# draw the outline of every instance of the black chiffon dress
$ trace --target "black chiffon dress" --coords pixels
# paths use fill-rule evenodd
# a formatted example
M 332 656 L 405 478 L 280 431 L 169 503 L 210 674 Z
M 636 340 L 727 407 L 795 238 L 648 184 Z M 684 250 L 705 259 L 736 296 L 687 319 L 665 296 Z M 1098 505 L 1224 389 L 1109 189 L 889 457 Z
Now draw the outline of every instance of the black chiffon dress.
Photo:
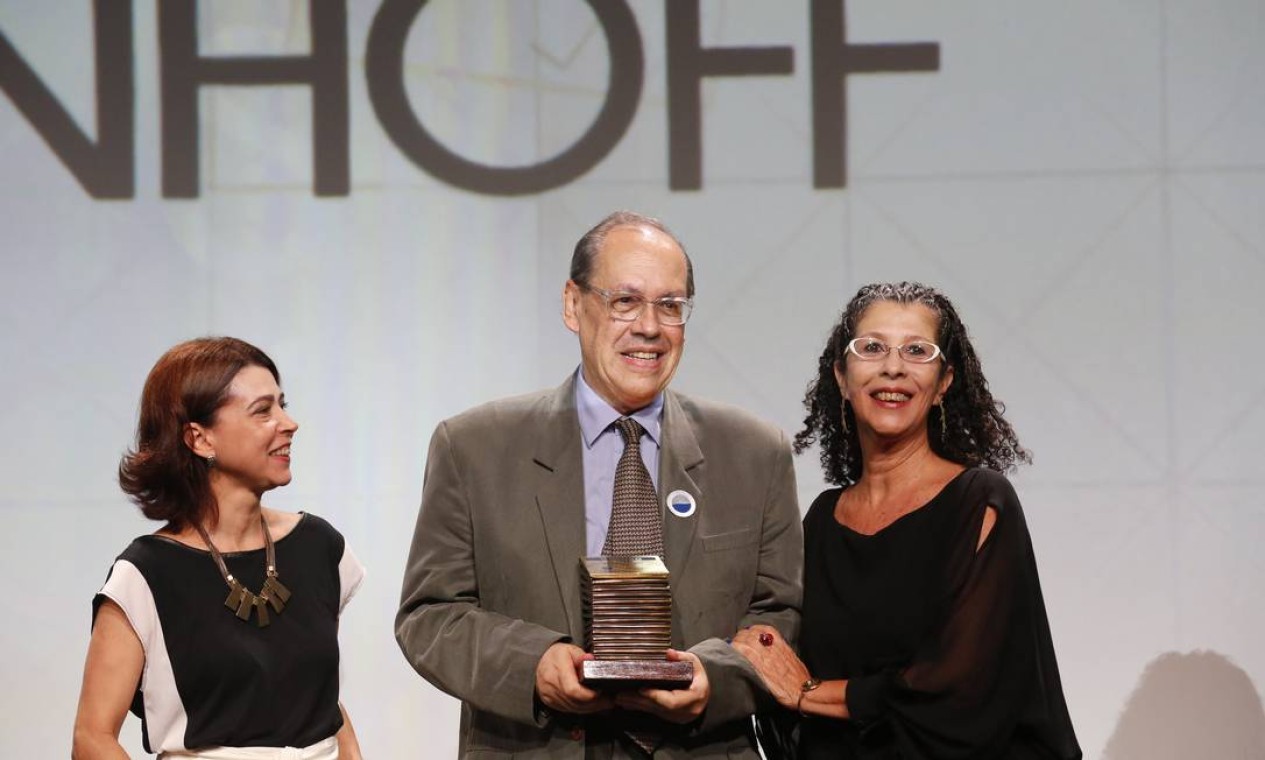
M 836 522 L 833 511 L 842 489 L 829 489 L 817 497 L 805 517 L 805 574 L 801 656 L 812 674 L 824 680 L 849 679 L 846 699 L 852 720 L 809 717 L 800 726 L 800 757 L 881 760 L 1027 759 L 1072 760 L 1082 758 L 1065 703 L 1028 530 L 1014 489 L 1002 475 L 985 469 L 968 469 L 956 477 L 934 499 L 873 535 L 860 534 Z M 998 518 L 986 542 L 976 551 L 986 506 L 995 507 Z

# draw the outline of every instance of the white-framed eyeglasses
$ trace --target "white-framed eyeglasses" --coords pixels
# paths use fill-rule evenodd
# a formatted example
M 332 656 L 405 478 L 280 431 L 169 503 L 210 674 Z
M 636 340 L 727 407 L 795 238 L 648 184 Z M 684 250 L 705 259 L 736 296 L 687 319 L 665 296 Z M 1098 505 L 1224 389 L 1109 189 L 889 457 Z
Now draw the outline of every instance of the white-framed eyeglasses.
M 665 325 L 682 325 L 686 323 L 692 311 L 692 299 L 684 297 L 667 297 L 650 300 L 638 294 L 624 291 L 612 291 L 580 283 L 580 287 L 597 295 L 604 301 L 612 318 L 629 322 L 637 320 L 642 314 L 647 304 L 652 304 L 658 321 Z
M 912 341 L 902 345 L 890 346 L 880 340 L 870 337 L 862 337 L 851 340 L 847 345 L 847 350 L 859 359 L 865 361 L 876 361 L 884 359 L 890 351 L 895 350 L 902 359 L 909 362 L 921 364 L 931 363 L 942 356 L 941 349 L 934 343 L 927 341 Z

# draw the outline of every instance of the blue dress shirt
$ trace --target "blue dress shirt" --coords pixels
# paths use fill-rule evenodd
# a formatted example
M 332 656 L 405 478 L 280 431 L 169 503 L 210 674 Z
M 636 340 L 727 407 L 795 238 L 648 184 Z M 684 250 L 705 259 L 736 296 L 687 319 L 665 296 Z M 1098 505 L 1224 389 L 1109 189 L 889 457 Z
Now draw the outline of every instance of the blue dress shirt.
M 614 422 L 623 416 L 596 393 L 587 383 L 580 368 L 575 386 L 575 399 L 583 441 L 582 456 L 585 502 L 587 556 L 600 556 L 605 540 L 611 514 L 615 471 L 624 448 L 624 441 Z M 657 489 L 662 415 L 664 400 L 661 392 L 649 405 L 629 415 L 647 431 L 639 443 L 642 459 Z

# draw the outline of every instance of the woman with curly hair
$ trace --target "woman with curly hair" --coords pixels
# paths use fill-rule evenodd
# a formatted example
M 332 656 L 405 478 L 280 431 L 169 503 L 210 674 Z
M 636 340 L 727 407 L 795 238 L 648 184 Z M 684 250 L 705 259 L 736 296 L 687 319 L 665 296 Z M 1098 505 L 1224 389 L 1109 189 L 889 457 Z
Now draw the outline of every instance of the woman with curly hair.
M 819 441 L 826 478 L 838 486 L 822 493 L 805 514 L 805 576 L 800 656 L 771 628 L 759 626 L 740 632 L 733 644 L 750 659 L 779 704 L 800 714 L 799 757 L 922 760 L 985 758 L 1070 760 L 1081 757 L 1064 699 L 1029 535 L 1018 499 L 1002 472 L 1031 460 L 991 393 L 968 334 L 951 302 L 937 290 L 915 283 L 870 284 L 860 289 L 833 330 L 805 399 L 808 414 L 795 442 L 797 453 Z
M 128 709 L 142 719 L 143 747 L 161 758 L 353 760 L 362 757 L 354 730 L 339 700 L 338 622 L 342 609 L 360 585 L 365 571 L 336 529 L 316 515 L 275 510 L 261 505 L 263 493 L 291 482 L 290 449 L 299 424 L 288 414 L 276 364 L 258 348 L 233 337 L 191 339 L 168 350 L 151 370 L 142 393 L 135 448 L 121 459 L 118 482 L 147 518 L 163 521 L 165 527 L 134 540 L 116 560 L 93 604 L 93 626 L 74 731 L 74 759 L 127 758 L 117 738 Z

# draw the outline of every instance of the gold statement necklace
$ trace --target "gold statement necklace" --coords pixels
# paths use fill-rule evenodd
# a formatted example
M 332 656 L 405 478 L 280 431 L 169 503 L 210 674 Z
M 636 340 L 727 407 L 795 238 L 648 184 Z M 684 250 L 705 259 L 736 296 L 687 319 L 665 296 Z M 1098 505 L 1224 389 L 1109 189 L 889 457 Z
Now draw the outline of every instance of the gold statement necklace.
M 229 593 L 224 603 L 241 621 L 249 621 L 252 609 L 258 610 L 257 622 L 259 627 L 267 627 L 271 622 L 267 608 L 270 604 L 278 615 L 282 613 L 292 593 L 278 579 L 275 556 L 275 548 L 265 520 L 262 513 L 260 519 L 265 541 L 266 555 L 266 578 L 258 595 L 252 592 L 241 584 L 228 570 L 221 554 L 214 545 L 205 529 L 199 524 L 194 525 L 206 544 L 220 572 L 229 588 Z

